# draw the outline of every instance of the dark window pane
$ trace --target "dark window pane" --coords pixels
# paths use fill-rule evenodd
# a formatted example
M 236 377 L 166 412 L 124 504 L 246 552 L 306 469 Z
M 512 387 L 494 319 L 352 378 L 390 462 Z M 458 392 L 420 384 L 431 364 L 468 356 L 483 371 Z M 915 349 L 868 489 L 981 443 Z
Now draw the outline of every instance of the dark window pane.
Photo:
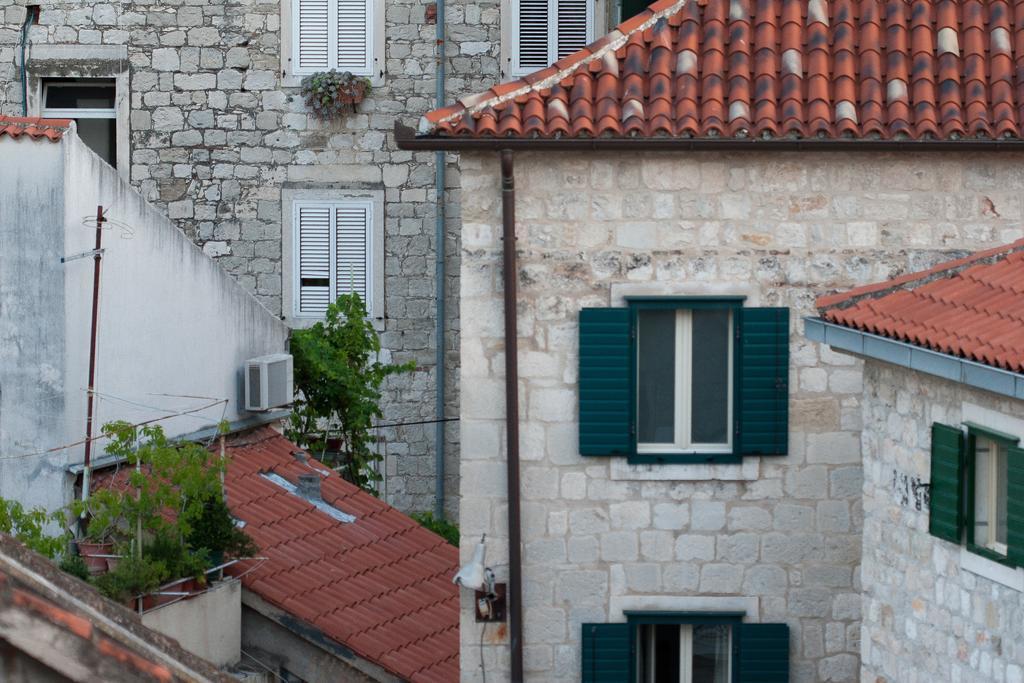
M 621 5 L 621 13 L 620 22 L 623 22 L 635 16 L 647 8 L 650 3 L 648 0 L 622 0 Z
M 693 683 L 728 683 L 729 665 L 729 625 L 694 625 L 693 630 L 693 642 L 692 679 Z
M 46 108 L 69 109 L 83 108 L 94 109 L 113 109 L 115 105 L 115 88 L 113 82 L 101 82 L 87 85 L 51 84 L 46 88 Z
M 723 444 L 728 442 L 729 350 L 729 311 L 724 309 L 692 310 L 692 377 L 691 442 L 703 444 Z
M 79 137 L 85 144 L 111 166 L 116 167 L 116 119 L 76 119 L 77 131 Z
M 674 443 L 674 417 L 675 409 L 674 388 L 675 366 L 675 328 L 676 312 L 671 310 L 640 311 L 638 318 L 638 443 Z

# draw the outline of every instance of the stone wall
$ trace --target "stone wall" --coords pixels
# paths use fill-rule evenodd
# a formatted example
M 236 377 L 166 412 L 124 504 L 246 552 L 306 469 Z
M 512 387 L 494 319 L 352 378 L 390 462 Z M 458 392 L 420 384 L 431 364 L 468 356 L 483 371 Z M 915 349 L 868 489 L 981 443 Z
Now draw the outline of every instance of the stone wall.
M 29 38 L 38 56 L 50 45 L 78 45 L 86 49 L 125 46 L 130 76 L 131 182 L 275 314 L 282 313 L 282 187 L 376 188 L 385 190 L 386 313 L 382 342 L 397 361 L 416 360 L 418 371 L 390 383 L 386 416 L 389 424 L 434 418 L 434 239 L 435 205 L 433 153 L 397 151 L 391 133 L 396 116 L 412 123 L 434 104 L 435 25 L 427 19 L 429 3 L 419 0 L 386 0 L 385 76 L 357 112 L 337 123 L 324 124 L 309 116 L 296 87 L 284 87 L 281 56 L 281 3 L 274 0 L 126 0 L 110 3 L 67 1 L 46 2 Z M 499 34 L 498 0 L 453 0 L 448 7 L 449 99 L 487 88 L 498 76 Z M 433 501 L 433 425 L 382 430 L 390 457 L 389 500 L 404 510 L 429 508 Z M 23 0 L 0 0 L 0 114 L 21 115 L 20 32 L 25 13 Z M 449 415 L 456 410 L 455 353 L 459 323 L 457 296 L 459 175 L 452 162 L 448 182 L 448 243 Z M 55 65 L 71 76 L 102 73 L 92 61 L 74 58 Z M 449 472 L 457 469 L 457 430 L 449 429 Z M 450 494 L 456 494 L 457 481 L 449 480 Z
M 968 419 L 985 424 L 985 409 L 1024 421 L 1024 403 L 916 372 L 869 360 L 865 366 L 863 454 L 864 458 L 864 535 L 862 581 L 864 587 L 862 636 L 863 656 L 862 680 L 874 683 L 989 682 L 1021 683 L 1024 679 L 1024 604 L 1024 572 L 1019 571 L 1016 589 L 988 577 L 1014 572 L 989 562 L 974 560 L 971 570 L 963 565 L 972 559 L 957 545 L 932 537 L 928 532 L 928 501 L 925 484 L 930 482 L 931 424 L 936 421 L 955 426 Z M 1024 437 L 1019 425 L 1015 434 Z M 998 423 L 993 428 L 1008 429 Z
M 525 660 L 530 681 L 578 680 L 580 623 L 619 618 L 623 601 L 640 599 L 656 607 L 682 595 L 753 599 L 749 619 L 791 625 L 792 681 L 856 681 L 860 671 L 861 431 L 862 372 L 860 362 L 803 339 L 801 317 L 813 313 L 814 296 L 920 269 L 960 253 L 1020 238 L 1024 173 L 1020 155 L 894 155 L 803 153 L 669 154 L 516 154 L 523 504 Z M 786 458 L 751 458 L 742 466 L 628 467 L 616 458 L 580 458 L 577 441 L 577 323 L 580 307 L 620 304 L 623 294 L 746 294 L 752 304 L 792 307 L 790 453 Z M 488 533 L 488 559 L 503 580 L 507 575 L 507 510 L 505 494 L 500 192 L 497 155 L 462 154 L 463 244 L 461 271 L 462 465 L 461 525 L 465 560 L 482 532 Z M 481 632 L 464 595 L 462 630 L 463 680 L 479 681 L 481 657 L 490 682 L 508 677 L 507 637 L 503 626 Z

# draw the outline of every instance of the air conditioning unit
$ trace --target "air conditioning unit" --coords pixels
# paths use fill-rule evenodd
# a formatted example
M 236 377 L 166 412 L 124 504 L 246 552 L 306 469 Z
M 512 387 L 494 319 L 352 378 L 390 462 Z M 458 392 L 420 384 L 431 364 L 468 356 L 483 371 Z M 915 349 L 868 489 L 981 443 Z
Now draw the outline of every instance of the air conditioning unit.
M 293 400 L 293 357 L 289 354 L 273 354 L 247 360 L 244 367 L 245 410 L 252 412 L 265 411 L 290 404 Z

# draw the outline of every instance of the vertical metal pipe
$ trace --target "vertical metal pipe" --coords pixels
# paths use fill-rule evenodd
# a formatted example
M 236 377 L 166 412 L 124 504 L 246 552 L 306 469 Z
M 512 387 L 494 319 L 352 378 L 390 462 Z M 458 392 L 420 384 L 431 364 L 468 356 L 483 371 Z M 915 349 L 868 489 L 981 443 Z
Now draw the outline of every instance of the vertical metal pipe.
M 97 206 L 94 263 L 91 320 L 88 378 L 86 436 L 84 456 L 83 483 L 82 498 L 83 502 L 88 500 L 91 470 L 91 461 L 94 409 L 95 371 L 96 366 L 98 322 L 99 295 L 102 252 L 102 241 L 103 225 L 106 221 L 102 206 Z
M 435 177 L 436 209 L 435 238 L 435 278 L 436 286 L 435 327 L 435 380 L 436 384 L 435 403 L 435 462 L 435 499 L 434 514 L 437 519 L 445 519 L 445 421 L 445 388 L 446 372 L 445 359 L 446 237 L 445 220 L 446 152 L 438 151 L 435 155 Z M 446 65 L 445 0 L 436 0 L 437 12 L 436 21 L 437 61 L 436 84 L 436 101 L 438 109 L 445 106 L 445 71 Z
M 517 289 L 517 271 L 515 221 L 515 196 L 513 154 L 511 150 L 502 150 L 501 157 L 502 218 L 503 226 L 503 284 L 504 296 L 507 469 L 508 524 L 509 540 L 509 579 L 508 600 L 511 658 L 511 682 L 516 683 L 523 681 L 522 597 L 522 570 L 520 504 L 518 366 Z

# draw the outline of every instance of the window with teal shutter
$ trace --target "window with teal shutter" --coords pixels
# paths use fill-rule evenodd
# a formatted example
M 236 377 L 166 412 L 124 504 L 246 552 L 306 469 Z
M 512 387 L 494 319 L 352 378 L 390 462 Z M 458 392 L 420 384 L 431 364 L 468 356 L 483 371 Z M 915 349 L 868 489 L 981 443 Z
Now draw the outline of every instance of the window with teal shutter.
M 706 681 L 738 683 L 789 683 L 789 629 L 787 624 L 741 624 L 742 613 L 705 613 L 627 612 L 627 624 L 582 624 L 581 669 L 583 683 L 698 683 Z
M 957 544 L 961 542 L 963 523 L 963 506 L 962 501 L 964 461 L 964 436 L 959 428 L 934 422 L 932 426 L 930 503 L 929 530 L 932 535 Z
M 786 455 L 788 441 L 789 310 L 785 308 L 743 308 L 743 297 L 665 298 L 633 298 L 625 308 L 584 308 L 580 314 L 579 369 L 579 426 L 581 456 L 627 456 L 633 463 L 739 463 L 744 455 Z
M 1024 449 L 1012 446 L 1008 451 L 1009 460 L 1008 467 L 1007 518 L 1008 523 L 1007 538 L 1007 559 L 1012 563 L 1018 566 L 1024 566 Z
M 582 673 L 582 683 L 623 683 L 630 679 L 631 651 L 630 626 L 624 623 L 608 624 L 590 624 L 584 623 L 582 627 L 581 653 Z

